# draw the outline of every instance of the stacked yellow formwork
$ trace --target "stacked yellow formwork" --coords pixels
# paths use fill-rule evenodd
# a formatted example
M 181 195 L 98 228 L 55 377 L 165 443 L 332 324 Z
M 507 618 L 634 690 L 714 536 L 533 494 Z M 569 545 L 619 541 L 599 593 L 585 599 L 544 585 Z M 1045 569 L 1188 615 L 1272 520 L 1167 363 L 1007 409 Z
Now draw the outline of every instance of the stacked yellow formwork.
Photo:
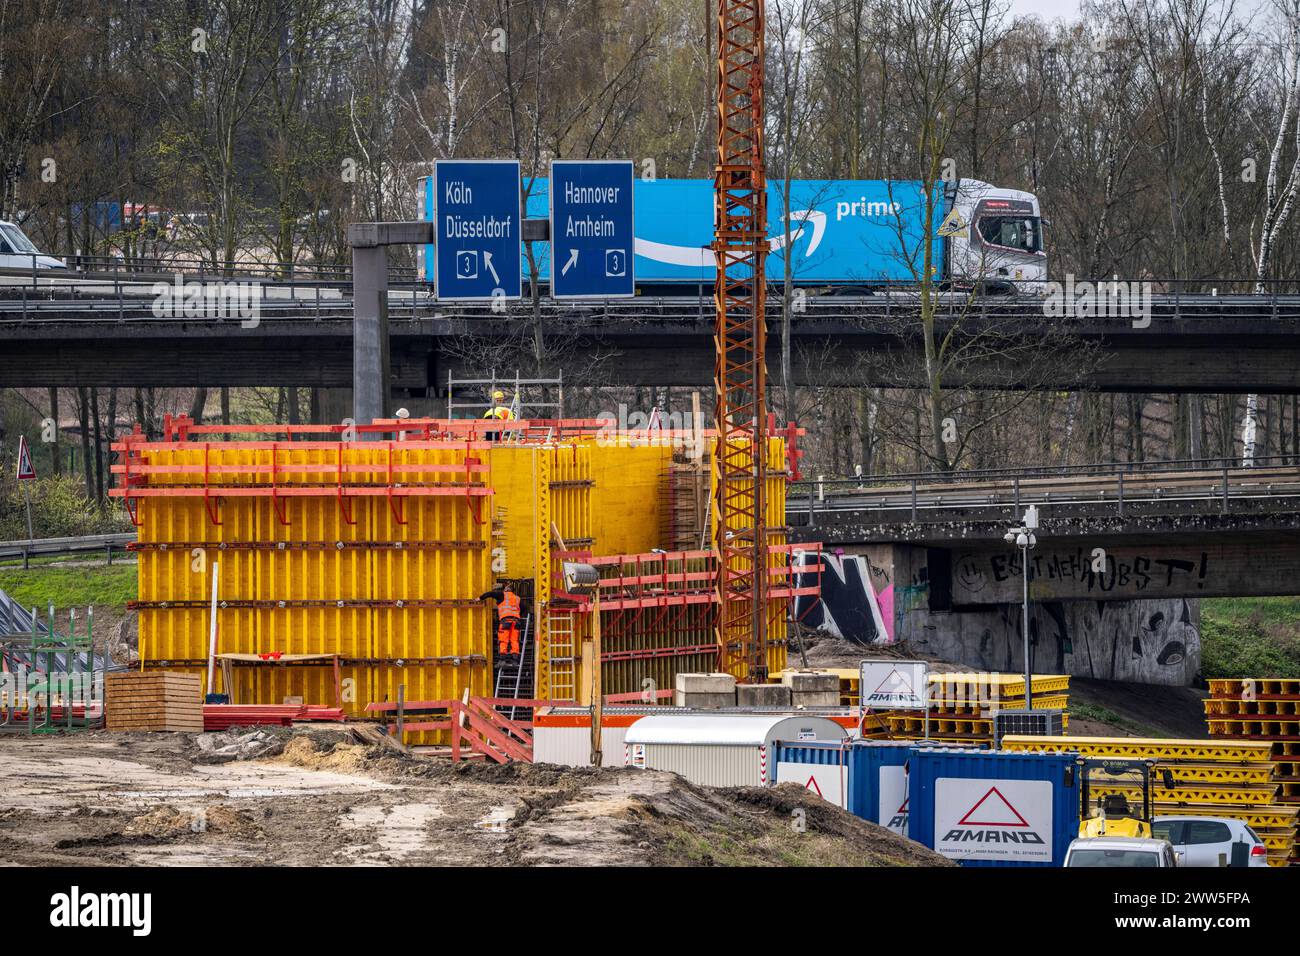
M 1082 757 L 1148 759 L 1156 761 L 1152 789 L 1153 809 L 1156 815 L 1226 817 L 1246 821 L 1267 845 L 1269 866 L 1287 866 L 1296 839 L 1297 807 L 1278 803 L 1278 784 L 1273 774 L 1270 743 L 1245 740 L 1216 740 L 1007 736 L 1001 743 L 1005 750 L 1058 752 L 1075 751 Z M 1131 801 L 1141 803 L 1139 784 L 1093 782 L 1092 790 L 1098 799 L 1109 793 L 1122 793 Z M 1172 775 L 1173 788 L 1164 787 L 1164 774 L 1167 770 Z
M 217 653 L 255 654 L 266 663 L 232 666 L 233 686 L 227 688 L 219 667 L 216 687 L 204 690 L 229 694 L 239 703 L 281 703 L 285 697 L 302 697 L 308 704 L 341 705 L 348 714 L 361 716 L 369 702 L 396 699 L 399 684 L 410 701 L 485 694 L 490 688 L 489 617 L 477 596 L 490 586 L 487 510 L 488 472 L 470 447 L 420 442 L 318 442 L 130 443 L 126 464 L 116 466 L 138 521 L 140 653 L 142 668 L 186 669 L 206 675 L 214 565 L 217 569 Z M 276 665 L 280 655 L 321 655 L 319 662 Z
M 1210 734 L 1215 737 L 1262 740 L 1270 742 L 1273 775 L 1272 782 L 1278 787 L 1277 802 L 1288 805 L 1300 805 L 1300 679 L 1247 678 L 1210 680 L 1210 697 L 1203 702 Z M 1300 828 L 1290 852 L 1290 864 L 1300 864 Z

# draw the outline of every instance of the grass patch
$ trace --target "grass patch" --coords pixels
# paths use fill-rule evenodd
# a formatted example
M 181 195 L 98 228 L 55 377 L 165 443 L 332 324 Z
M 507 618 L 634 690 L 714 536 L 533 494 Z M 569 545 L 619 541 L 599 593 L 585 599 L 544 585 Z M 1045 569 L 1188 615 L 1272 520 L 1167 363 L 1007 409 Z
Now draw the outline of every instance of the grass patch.
M 1207 678 L 1300 678 L 1300 597 L 1206 599 L 1202 603 L 1202 674 Z
M 1134 735 L 1160 736 L 1148 732 L 1137 724 L 1106 707 L 1088 702 L 1084 702 L 1075 700 L 1071 701 L 1069 708 L 1069 717 L 1103 723 L 1118 727 Z
M 30 570 L 8 567 L 0 568 L 0 588 L 25 607 L 47 608 L 52 601 L 57 610 L 92 605 L 98 607 L 123 607 L 137 596 L 137 568 L 135 563 L 123 563 L 110 566 L 68 567 L 53 565 L 34 565 Z

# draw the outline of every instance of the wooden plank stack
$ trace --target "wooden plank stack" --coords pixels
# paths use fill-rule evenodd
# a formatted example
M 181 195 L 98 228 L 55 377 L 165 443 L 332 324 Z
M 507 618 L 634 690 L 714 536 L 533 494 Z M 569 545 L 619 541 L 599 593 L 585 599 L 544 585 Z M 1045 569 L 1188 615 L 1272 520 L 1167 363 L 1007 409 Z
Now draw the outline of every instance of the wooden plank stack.
M 202 675 L 167 671 L 132 671 L 106 674 L 105 691 L 106 726 L 109 731 L 175 731 L 200 732 L 204 731 L 202 684 Z

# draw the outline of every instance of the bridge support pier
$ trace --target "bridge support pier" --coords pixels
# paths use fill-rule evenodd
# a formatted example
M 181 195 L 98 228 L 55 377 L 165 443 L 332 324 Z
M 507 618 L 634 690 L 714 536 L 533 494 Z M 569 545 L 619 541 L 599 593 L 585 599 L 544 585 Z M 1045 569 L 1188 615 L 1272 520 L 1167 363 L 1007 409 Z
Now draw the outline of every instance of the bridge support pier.
M 348 237 L 353 259 L 353 419 L 357 424 L 368 423 L 375 419 L 391 417 L 391 372 L 388 313 L 387 246 L 392 245 L 429 243 L 433 241 L 432 222 L 356 223 L 349 227 Z
M 377 418 L 389 418 L 390 366 L 387 290 L 387 251 L 384 246 L 364 248 L 353 247 L 354 305 L 353 351 L 353 418 L 356 423 L 367 423 Z

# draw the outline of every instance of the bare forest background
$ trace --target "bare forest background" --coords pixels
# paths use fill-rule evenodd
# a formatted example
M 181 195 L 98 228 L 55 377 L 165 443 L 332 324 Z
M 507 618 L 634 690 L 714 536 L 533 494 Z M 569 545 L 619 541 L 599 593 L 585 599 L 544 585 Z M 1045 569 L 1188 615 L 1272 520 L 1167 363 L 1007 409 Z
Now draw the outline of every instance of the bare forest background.
M 660 178 L 713 177 L 714 2 L 708 0 L 165 0 L 0 0 L 0 219 L 16 221 L 45 252 L 134 260 L 188 256 L 215 270 L 251 260 L 289 265 L 346 263 L 349 222 L 417 217 L 415 182 L 440 158 L 515 157 L 526 175 L 545 175 L 552 158 L 631 158 Z M 1271 0 L 1239 10 L 1230 0 L 1089 0 L 1073 22 L 1014 18 L 996 0 L 769 0 L 767 173 L 774 179 L 926 179 L 946 162 L 958 175 L 1033 192 L 1042 200 L 1051 275 L 1152 280 L 1160 290 L 1248 292 L 1297 277 L 1300 163 L 1300 0 Z M 915 389 L 879 388 L 867 371 L 817 387 L 787 388 L 779 366 L 771 369 L 773 410 L 808 427 L 806 466 L 815 473 L 850 475 L 1040 464 L 1241 456 L 1245 395 L 1106 394 L 1028 389 L 969 391 L 919 377 Z M 38 466 L 71 476 L 102 501 L 111 439 L 138 422 L 155 434 L 167 412 L 231 421 L 324 421 L 331 401 L 311 389 L 66 389 L 7 389 L 0 398 L 0 444 L 9 474 L 17 435 L 54 413 L 64 443 L 38 445 Z M 540 344 L 522 333 L 516 349 L 481 357 L 485 366 L 565 375 L 570 413 L 586 416 L 619 408 L 690 410 L 689 389 L 628 389 L 568 363 L 562 341 Z M 1300 456 L 1300 398 L 1260 396 L 1256 456 Z M 936 434 L 951 417 L 956 438 Z

